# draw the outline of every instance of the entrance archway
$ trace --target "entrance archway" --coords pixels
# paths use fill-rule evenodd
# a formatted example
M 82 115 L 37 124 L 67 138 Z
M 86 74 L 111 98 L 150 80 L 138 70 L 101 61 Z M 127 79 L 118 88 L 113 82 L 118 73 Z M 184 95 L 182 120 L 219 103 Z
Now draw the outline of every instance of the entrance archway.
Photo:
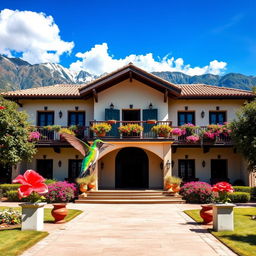
M 148 188 L 149 178 L 148 158 L 147 155 L 143 149 L 132 147 L 128 147 L 120 150 L 116 156 L 115 185 L 116 188 L 127 189 L 144 189 Z

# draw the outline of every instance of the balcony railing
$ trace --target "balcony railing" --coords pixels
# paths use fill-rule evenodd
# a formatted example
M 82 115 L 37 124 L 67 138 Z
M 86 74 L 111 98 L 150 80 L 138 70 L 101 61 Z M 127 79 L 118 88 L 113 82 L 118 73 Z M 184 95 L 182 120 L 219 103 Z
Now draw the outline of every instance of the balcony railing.
M 117 121 L 111 124 L 112 129 L 108 132 L 101 138 L 104 140 L 171 140 L 178 144 L 216 144 L 231 144 L 232 142 L 230 136 L 220 134 L 213 139 L 202 138 L 202 133 L 208 130 L 206 126 L 204 126 L 193 129 L 193 134 L 199 135 L 200 139 L 194 143 L 187 140 L 187 137 L 192 135 L 188 133 L 184 135 L 179 136 L 175 135 L 170 135 L 167 137 L 159 136 L 151 130 L 154 125 L 166 125 L 172 128 L 180 128 L 172 126 L 172 121 L 158 121 L 154 122 L 148 121 Z M 63 142 L 60 135 L 57 131 L 44 127 L 36 127 L 36 131 L 40 132 L 40 138 L 38 139 L 38 143 L 58 143 Z M 92 140 L 98 138 L 97 134 L 90 129 L 95 124 L 105 123 L 108 121 L 91 121 L 89 126 L 81 127 L 77 130 L 73 130 L 78 138 L 83 139 Z M 143 127 L 143 131 L 139 133 L 129 133 L 131 134 L 120 133 L 118 128 L 128 124 L 137 124 Z M 61 127 L 64 128 L 69 128 L 67 127 Z

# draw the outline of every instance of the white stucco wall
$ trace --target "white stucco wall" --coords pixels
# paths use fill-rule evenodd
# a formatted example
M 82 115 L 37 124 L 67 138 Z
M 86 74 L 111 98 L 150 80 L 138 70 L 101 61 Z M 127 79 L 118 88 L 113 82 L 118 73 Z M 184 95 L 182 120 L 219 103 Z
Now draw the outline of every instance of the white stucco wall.
M 56 99 L 46 100 L 39 99 L 37 100 L 24 100 L 20 101 L 23 105 L 24 106 L 19 109 L 21 110 L 25 110 L 29 115 L 29 119 L 33 125 L 37 125 L 37 111 L 44 111 L 44 107 L 46 106 L 47 107 L 47 111 L 53 111 L 55 112 L 54 117 L 54 124 L 56 125 L 67 126 L 68 124 L 68 111 L 76 111 L 75 107 L 77 106 L 78 107 L 78 111 L 85 111 L 86 126 L 87 125 L 89 125 L 89 121 L 93 121 L 93 101 L 92 99 L 84 100 L 72 100 L 68 99 L 58 100 L 60 99 L 54 100 Z M 62 118 L 59 117 L 59 113 L 61 110 L 63 115 Z
M 173 153 L 172 158 L 174 162 L 173 175 L 178 176 L 178 159 L 185 159 L 185 155 L 188 155 L 188 159 L 195 159 L 195 177 L 201 181 L 210 182 L 211 174 L 211 159 L 218 159 L 218 154 L 222 157 L 219 159 L 227 159 L 228 171 L 228 177 L 231 183 L 238 179 L 243 179 L 246 183 L 249 182 L 245 179 L 244 172 L 244 165 L 242 156 L 238 153 L 234 153 L 233 148 L 211 148 L 208 153 L 203 153 L 203 149 L 199 148 L 178 148 L 176 152 L 177 153 Z M 204 160 L 206 164 L 205 167 L 202 167 L 202 161 Z
M 220 111 L 226 111 L 227 119 L 227 121 L 231 121 L 235 118 L 235 114 L 238 109 L 242 106 L 245 101 L 243 100 L 238 100 L 234 99 L 230 100 L 214 100 L 208 99 L 196 100 L 190 99 L 192 100 L 181 100 L 169 99 L 168 103 L 169 109 L 169 120 L 171 120 L 173 125 L 176 126 L 178 125 L 178 111 L 184 111 L 185 113 L 185 106 L 189 107 L 188 108 L 188 111 L 195 111 L 195 119 L 196 125 L 201 126 L 207 126 L 209 123 L 209 111 L 216 111 L 216 107 L 218 106 Z M 205 114 L 204 118 L 201 117 L 201 112 L 204 110 Z
M 141 121 L 142 119 L 142 109 L 149 109 L 149 104 L 152 103 L 154 108 L 158 108 L 158 120 L 168 120 L 168 103 L 164 103 L 164 94 L 134 79 L 132 81 L 126 80 L 103 91 L 98 94 L 98 103 L 95 102 L 94 107 L 94 120 L 105 120 L 105 109 L 109 107 L 112 102 L 114 105 L 115 109 L 120 109 L 120 120 L 122 120 L 122 109 L 129 109 L 132 104 L 134 109 L 141 109 Z

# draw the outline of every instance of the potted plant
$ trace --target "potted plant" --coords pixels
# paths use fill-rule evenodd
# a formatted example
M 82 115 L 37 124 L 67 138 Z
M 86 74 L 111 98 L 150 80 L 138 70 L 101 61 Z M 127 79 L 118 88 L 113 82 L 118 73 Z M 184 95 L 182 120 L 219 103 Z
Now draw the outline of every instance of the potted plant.
M 68 209 L 66 208 L 66 204 L 74 199 L 77 191 L 77 189 L 74 183 L 69 183 L 65 181 L 64 182 L 60 181 L 56 182 L 48 185 L 48 192 L 46 195 L 46 199 L 48 203 L 52 203 L 53 204 L 53 208 L 51 212 L 51 213 L 55 220 L 54 223 L 59 224 L 63 223 L 65 222 L 64 218 L 68 215 Z
M 167 176 L 165 179 L 165 189 L 169 192 L 178 193 L 180 190 L 180 185 L 182 181 L 182 179 L 178 177 L 174 176 Z
M 33 131 L 29 132 L 29 134 L 28 141 L 33 142 L 38 141 L 40 138 L 41 134 L 37 131 Z
M 124 136 L 138 136 L 142 131 L 143 133 L 144 128 L 141 125 L 137 124 L 129 124 L 121 126 L 118 128 L 120 133 Z
M 191 123 L 185 123 L 187 124 L 183 124 L 180 128 L 183 130 L 185 130 L 185 134 L 188 136 L 192 135 L 195 129 L 199 128 L 198 127 Z
M 170 133 L 172 130 L 172 128 L 168 125 L 159 124 L 159 125 L 154 126 L 150 129 L 154 132 L 155 132 L 158 137 L 165 137 L 165 138 L 169 137 Z
M 18 175 L 13 181 L 13 183 L 18 183 L 22 184 L 18 189 L 18 194 L 20 199 L 23 198 L 29 197 L 29 202 L 20 204 L 22 208 L 22 230 L 34 230 L 39 231 L 43 230 L 44 212 L 43 206 L 46 204 L 42 202 L 45 201 L 45 197 L 39 195 L 47 194 L 48 188 L 45 183 L 45 179 L 34 170 L 28 170 L 22 175 Z
M 98 137 L 102 137 L 106 136 L 106 133 L 110 131 L 112 128 L 110 124 L 104 122 L 102 123 L 93 124 L 93 127 L 92 125 L 91 129 Z
M 75 133 L 73 131 L 68 128 L 61 128 L 59 131 L 60 136 L 60 140 L 63 141 L 65 141 L 65 138 L 63 138 L 62 133 L 67 133 L 68 134 L 75 135 Z
M 199 141 L 200 139 L 201 138 L 197 135 L 195 134 L 191 135 L 186 137 L 186 141 L 189 143 L 195 143 Z
M 234 218 L 233 209 L 236 205 L 229 203 L 227 203 L 231 201 L 228 196 L 228 193 L 233 193 L 234 191 L 232 185 L 226 182 L 218 182 L 212 187 L 212 191 L 217 194 L 216 200 L 217 204 L 213 204 L 213 229 L 218 232 L 219 231 L 233 231 L 234 229 Z

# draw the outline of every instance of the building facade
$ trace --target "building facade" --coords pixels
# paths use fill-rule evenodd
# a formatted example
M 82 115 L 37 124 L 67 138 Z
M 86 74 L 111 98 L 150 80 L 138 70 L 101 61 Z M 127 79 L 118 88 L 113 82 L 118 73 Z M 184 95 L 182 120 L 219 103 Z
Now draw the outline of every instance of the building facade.
M 25 110 L 29 115 L 31 122 L 41 134 L 37 145 L 37 153 L 31 163 L 22 162 L 12 176 L 29 168 L 37 170 L 45 177 L 61 180 L 74 180 L 80 172 L 82 155 L 66 142 L 62 140 L 57 132 L 46 127 L 60 125 L 64 127 L 75 125 L 79 126 L 79 130 L 76 131 L 79 138 L 86 139 L 91 142 L 98 136 L 89 129 L 94 124 L 114 120 L 111 131 L 106 134 L 102 139 L 113 144 L 101 153 L 95 168 L 97 176 L 97 188 L 102 189 L 159 189 L 163 188 L 164 177 L 169 174 L 182 177 L 186 181 L 198 180 L 213 183 L 217 181 L 224 180 L 237 184 L 250 184 L 250 177 L 247 168 L 246 162 L 241 155 L 237 153 L 229 136 L 218 135 L 214 140 L 201 139 L 195 142 L 188 142 L 187 138 L 190 134 L 166 137 L 158 136 L 151 130 L 152 126 L 161 124 L 173 127 L 179 127 L 187 123 L 192 123 L 197 127 L 192 132 L 199 135 L 202 131 L 206 131 L 209 124 L 222 124 L 234 120 L 236 111 L 246 102 L 253 99 L 255 94 L 246 91 L 199 84 L 174 85 L 133 65 L 129 64 L 123 68 L 85 85 L 56 85 L 4 93 L 4 97 L 16 101 L 19 105 L 21 110 Z M 118 128 L 129 123 L 141 125 L 144 129 L 142 133 L 126 135 L 119 133 Z

